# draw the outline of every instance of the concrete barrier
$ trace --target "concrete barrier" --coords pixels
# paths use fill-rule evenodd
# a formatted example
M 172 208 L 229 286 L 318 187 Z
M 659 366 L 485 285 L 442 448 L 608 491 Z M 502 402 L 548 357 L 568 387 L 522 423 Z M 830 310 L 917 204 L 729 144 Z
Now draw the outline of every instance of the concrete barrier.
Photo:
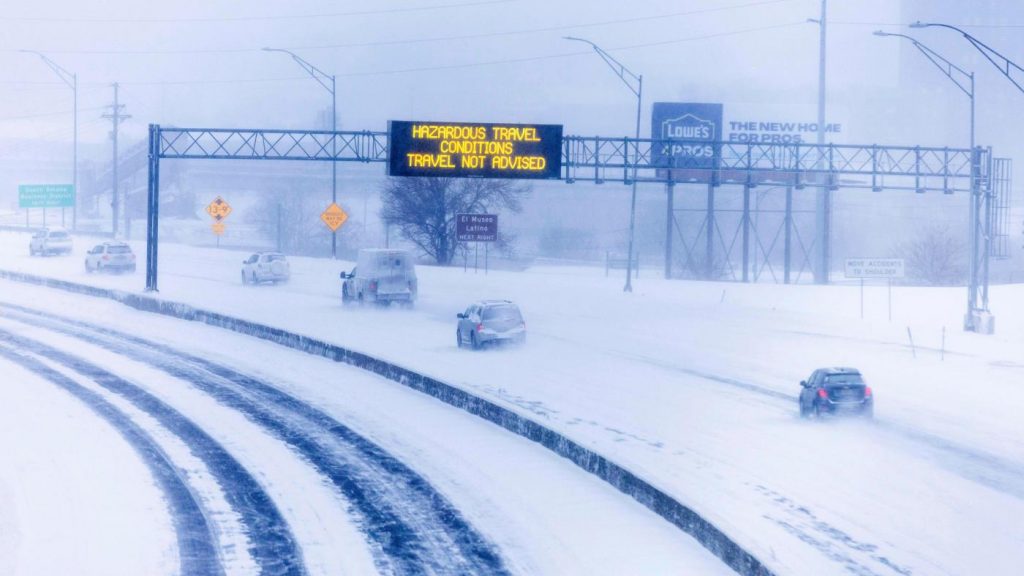
M 773 576 L 773 572 L 759 560 L 698 513 L 632 472 L 561 434 L 521 415 L 461 389 L 387 361 L 337 345 L 282 329 L 147 295 L 100 288 L 78 283 L 0 269 L 0 278 L 113 300 L 138 310 L 206 324 L 269 341 L 286 347 L 360 368 L 428 395 L 498 425 L 507 430 L 541 445 L 601 479 L 632 498 L 694 538 L 736 572 L 744 576 Z

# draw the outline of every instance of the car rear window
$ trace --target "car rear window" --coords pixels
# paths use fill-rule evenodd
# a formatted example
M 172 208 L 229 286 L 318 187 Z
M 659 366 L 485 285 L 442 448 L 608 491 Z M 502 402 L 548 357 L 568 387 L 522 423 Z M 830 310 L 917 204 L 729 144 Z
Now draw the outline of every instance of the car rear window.
M 126 246 L 108 246 L 107 253 L 112 254 L 121 254 L 130 253 L 131 251 L 130 247 Z
M 281 254 L 270 254 L 266 255 L 266 260 L 269 261 L 283 261 L 285 260 L 285 256 Z
M 826 375 L 825 380 L 825 384 L 864 384 L 863 380 L 860 374 L 832 374 L 830 375 Z
M 49 237 L 55 239 L 64 239 L 68 237 L 68 236 L 67 232 L 61 231 L 54 231 L 49 233 Z
M 508 305 L 506 306 L 497 306 L 485 308 L 483 315 L 483 320 L 521 320 L 520 310 L 514 306 Z

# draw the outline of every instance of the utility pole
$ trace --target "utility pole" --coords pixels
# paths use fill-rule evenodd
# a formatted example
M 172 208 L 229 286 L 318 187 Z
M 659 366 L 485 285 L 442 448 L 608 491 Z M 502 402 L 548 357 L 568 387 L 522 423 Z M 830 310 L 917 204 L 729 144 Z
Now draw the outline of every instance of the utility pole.
M 116 238 L 118 230 L 119 200 L 118 189 L 119 180 L 118 175 L 118 132 L 120 123 L 132 117 L 123 113 L 124 105 L 119 103 L 119 85 L 115 81 L 113 85 L 114 93 L 114 101 L 111 112 L 101 117 L 113 120 L 111 136 L 113 144 L 112 181 L 112 233 Z M 130 234 L 129 214 L 127 208 L 127 197 L 126 197 L 124 212 L 126 240 Z

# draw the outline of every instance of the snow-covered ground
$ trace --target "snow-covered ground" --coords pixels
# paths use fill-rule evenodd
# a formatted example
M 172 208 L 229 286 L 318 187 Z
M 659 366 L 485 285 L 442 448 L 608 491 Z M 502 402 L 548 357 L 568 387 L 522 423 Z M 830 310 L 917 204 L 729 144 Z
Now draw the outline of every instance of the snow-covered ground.
M 420 300 L 413 311 L 341 307 L 338 274 L 351 263 L 292 258 L 293 280 L 284 286 L 243 287 L 238 279 L 242 253 L 165 244 L 161 246 L 160 296 L 307 334 L 366 352 L 455 384 L 540 421 L 617 461 L 700 512 L 778 572 L 789 574 L 1016 574 L 1024 557 L 1024 418 L 1024 286 L 995 286 L 991 293 L 997 335 L 983 336 L 960 331 L 966 290 L 893 287 L 893 321 L 887 321 L 886 287 L 868 286 L 861 320 L 859 287 L 750 285 L 638 279 L 631 294 L 622 293 L 622 275 L 605 279 L 602 270 L 549 267 L 519 273 L 419 267 Z M 796 418 L 797 383 L 818 366 L 851 365 L 863 370 L 876 395 L 876 422 L 807 423 Z M 530 331 L 526 347 L 471 352 L 455 348 L 455 314 L 477 298 L 511 298 L 522 306 Z M 87 241 L 79 239 L 75 257 L 29 259 L 24 234 L 0 233 L 0 267 L 140 292 L 143 275 L 86 276 L 80 257 Z M 68 296 L 52 297 L 54 309 L 174 336 L 186 329 L 157 329 L 164 321 Z M 252 367 L 254 345 L 219 335 L 228 345 L 207 349 L 208 356 L 226 363 L 241 357 Z M 340 384 L 297 375 L 287 381 L 325 402 Z M 524 555 L 546 571 L 563 572 L 573 561 L 533 552 Z M 0 294 L 30 299 L 41 290 L 4 284 Z M 423 453 L 414 466 L 445 468 L 445 455 Z M 677 572 L 659 557 L 639 573 Z M 476 510 L 480 506 L 457 504 L 459 510 Z M 510 525 L 506 537 L 521 535 Z

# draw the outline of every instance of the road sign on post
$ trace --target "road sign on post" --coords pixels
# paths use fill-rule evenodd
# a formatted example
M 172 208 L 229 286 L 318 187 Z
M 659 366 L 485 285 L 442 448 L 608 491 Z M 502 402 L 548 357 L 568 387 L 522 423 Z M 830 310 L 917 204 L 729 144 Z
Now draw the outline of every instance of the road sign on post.
M 30 184 L 28 185 L 19 185 L 19 208 L 40 208 L 73 207 L 75 203 L 75 190 L 72 184 Z
M 903 278 L 905 274 L 905 264 L 904 259 L 894 258 L 848 258 L 845 262 L 845 277 L 860 279 L 860 313 L 862 320 L 864 316 L 864 279 L 868 278 L 877 279 L 886 279 L 888 283 L 888 317 L 890 322 L 892 318 L 892 278 Z
M 332 232 L 335 232 L 347 221 L 348 217 L 347 213 L 336 203 L 332 202 L 324 211 L 320 216 L 321 220 L 325 223 Z
M 464 242 L 496 242 L 498 234 L 498 215 L 494 214 L 456 214 L 456 231 L 457 241 Z
M 879 278 L 884 279 L 903 278 L 905 273 L 904 268 L 904 260 L 896 258 L 848 258 L 845 262 L 845 276 L 848 278 Z
M 231 206 L 218 195 L 206 208 L 207 213 L 217 222 L 222 222 L 232 211 Z

